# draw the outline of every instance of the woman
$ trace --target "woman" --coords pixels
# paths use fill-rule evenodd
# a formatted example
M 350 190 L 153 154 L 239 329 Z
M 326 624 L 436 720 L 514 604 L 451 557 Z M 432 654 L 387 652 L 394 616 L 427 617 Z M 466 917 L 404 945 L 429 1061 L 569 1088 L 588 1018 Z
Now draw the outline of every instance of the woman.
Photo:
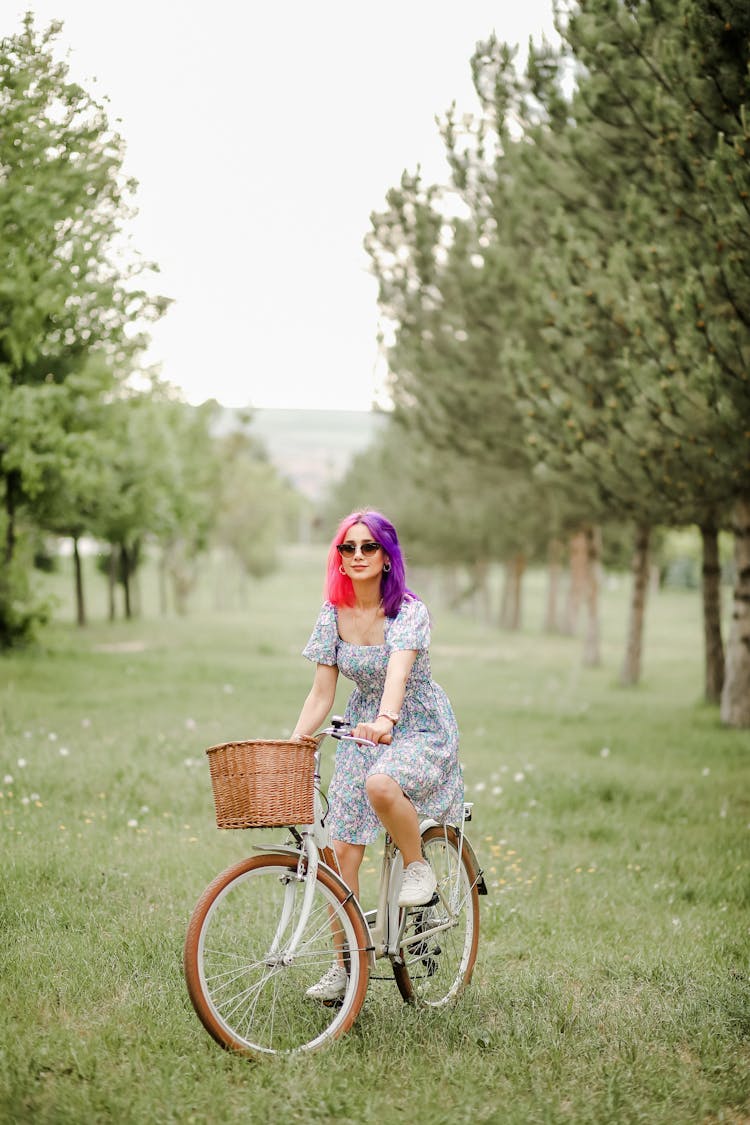
M 458 729 L 446 693 L 431 680 L 429 658 L 430 621 L 426 606 L 405 584 L 404 563 L 395 528 L 381 513 L 368 509 L 348 515 L 339 526 L 329 551 L 325 602 L 303 655 L 317 664 L 313 684 L 296 724 L 293 737 L 311 736 L 325 721 L 333 704 L 339 670 L 356 684 L 344 714 L 355 735 L 378 744 L 372 748 L 345 741 L 338 745 L 333 777 L 328 791 L 330 831 L 342 876 L 357 896 L 359 892 L 358 876 L 366 845 L 374 841 L 382 824 L 403 854 L 404 873 L 398 904 L 406 908 L 430 902 L 437 880 L 421 853 L 419 816 L 431 817 L 440 822 L 459 823 L 463 815 L 463 783 L 458 758 Z M 316 999 L 333 1000 L 345 993 L 346 976 L 343 964 L 335 964 L 307 994 Z

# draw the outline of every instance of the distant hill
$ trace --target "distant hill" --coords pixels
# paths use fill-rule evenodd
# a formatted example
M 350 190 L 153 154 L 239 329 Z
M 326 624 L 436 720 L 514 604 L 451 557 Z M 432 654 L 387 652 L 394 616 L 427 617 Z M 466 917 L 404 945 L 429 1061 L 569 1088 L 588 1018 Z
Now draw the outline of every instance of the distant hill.
M 343 476 L 354 456 L 374 442 L 386 423 L 386 414 L 365 411 L 271 409 L 252 410 L 250 431 L 262 441 L 273 463 L 303 494 L 314 500 L 319 500 L 328 488 Z M 224 413 L 223 427 L 230 428 L 233 420 L 241 412 L 227 409 Z

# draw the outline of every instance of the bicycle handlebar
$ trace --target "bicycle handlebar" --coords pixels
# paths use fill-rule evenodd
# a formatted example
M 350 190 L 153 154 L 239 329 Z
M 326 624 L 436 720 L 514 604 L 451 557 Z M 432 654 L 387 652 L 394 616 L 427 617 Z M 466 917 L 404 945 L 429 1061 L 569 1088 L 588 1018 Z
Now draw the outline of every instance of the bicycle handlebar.
M 358 744 L 374 747 L 378 745 L 371 740 L 364 738 L 352 736 L 350 726 L 348 730 L 344 729 L 349 725 L 340 720 L 335 717 L 332 721 L 332 725 L 320 731 L 316 737 L 319 738 L 324 735 L 328 735 L 338 740 L 345 741 L 352 741 Z

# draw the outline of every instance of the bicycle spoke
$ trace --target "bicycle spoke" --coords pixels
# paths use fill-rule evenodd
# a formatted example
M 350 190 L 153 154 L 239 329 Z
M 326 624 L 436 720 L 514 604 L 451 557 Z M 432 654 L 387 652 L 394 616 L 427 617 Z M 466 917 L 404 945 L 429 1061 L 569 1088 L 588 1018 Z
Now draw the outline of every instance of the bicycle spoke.
M 478 933 L 478 904 L 475 878 L 471 876 L 458 850 L 458 837 L 453 829 L 429 828 L 423 836 L 424 852 L 436 875 L 438 901 L 435 905 L 412 911 L 407 918 L 402 950 L 403 964 L 394 963 L 394 972 L 399 987 L 405 999 L 432 1006 L 439 1007 L 454 999 L 462 990 L 470 978 L 476 956 Z
M 297 880 L 295 857 L 261 856 L 243 862 L 216 879 L 194 912 L 186 943 L 185 962 L 189 991 L 197 1012 L 209 1032 L 224 1046 L 261 1053 L 317 1048 L 350 1026 L 364 998 L 367 981 L 367 947 L 370 935 L 339 884 L 328 875 L 319 873 L 305 907 L 309 912 L 299 933 L 307 880 Z M 347 951 L 351 970 L 344 999 L 339 1007 L 326 1006 L 307 997 L 306 992 L 339 957 L 342 942 Z M 279 919 L 284 918 L 282 942 Z

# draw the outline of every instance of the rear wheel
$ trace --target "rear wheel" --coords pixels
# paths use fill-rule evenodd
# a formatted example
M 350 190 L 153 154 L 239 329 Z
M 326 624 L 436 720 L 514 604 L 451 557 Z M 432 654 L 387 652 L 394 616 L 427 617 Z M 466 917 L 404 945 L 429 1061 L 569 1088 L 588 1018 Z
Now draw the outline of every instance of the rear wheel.
M 460 994 L 470 980 L 476 959 L 479 934 L 479 913 L 478 894 L 473 867 L 466 852 L 459 854 L 459 834 L 450 826 L 431 826 L 422 835 L 423 852 L 438 879 L 436 904 L 411 909 L 408 914 L 402 941 L 401 963 L 393 962 L 396 983 L 405 1000 L 432 1007 L 440 1007 L 449 1003 Z M 436 927 L 442 927 L 430 936 L 423 936 Z
M 207 888 L 194 910 L 188 929 L 184 953 L 185 976 L 191 1001 L 204 1027 L 221 1046 L 239 1053 L 261 1055 L 298 1051 L 314 1051 L 346 1032 L 352 1025 L 364 1001 L 368 980 L 368 955 L 369 935 L 344 885 L 320 867 L 315 883 L 309 917 L 296 949 L 289 954 L 288 946 L 299 920 L 307 879 L 299 876 L 297 856 L 264 854 L 242 861 L 218 876 Z M 307 998 L 306 991 L 336 962 L 343 948 L 348 977 L 346 992 L 340 1002 L 326 1004 Z

